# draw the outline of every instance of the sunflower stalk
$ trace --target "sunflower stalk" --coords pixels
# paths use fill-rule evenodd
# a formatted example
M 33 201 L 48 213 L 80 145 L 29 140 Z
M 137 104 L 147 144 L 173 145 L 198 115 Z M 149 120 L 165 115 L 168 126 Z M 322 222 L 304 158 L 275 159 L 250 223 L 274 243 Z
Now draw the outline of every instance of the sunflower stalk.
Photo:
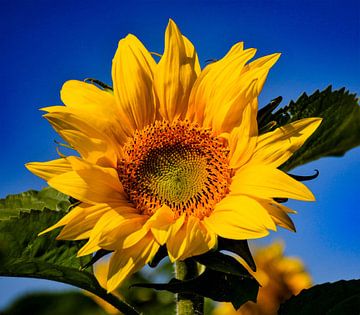
M 196 294 L 186 293 L 178 293 L 176 299 L 176 315 L 204 315 L 204 297 Z M 199 270 L 197 262 L 192 259 L 188 259 L 184 261 L 179 261 L 175 263 L 175 275 L 176 279 L 184 281 L 192 279 L 199 275 Z

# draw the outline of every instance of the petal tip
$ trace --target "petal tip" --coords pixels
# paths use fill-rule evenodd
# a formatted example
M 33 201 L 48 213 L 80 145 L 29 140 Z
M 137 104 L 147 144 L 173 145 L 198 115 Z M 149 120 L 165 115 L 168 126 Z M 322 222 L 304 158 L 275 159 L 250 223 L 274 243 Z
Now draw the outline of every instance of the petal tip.
M 45 230 L 37 234 L 38 237 L 43 235 L 48 232 L 48 229 Z
M 177 33 L 181 33 L 178 26 L 177 25 L 173 19 L 169 18 L 168 24 L 167 26 L 167 30 L 170 30 L 171 32 L 176 31 Z
M 324 119 L 321 117 L 313 117 L 316 119 L 313 121 L 317 124 L 316 128 L 318 128 L 321 124 Z
M 306 193 L 304 191 L 304 199 L 302 200 L 312 202 L 316 201 L 316 199 L 314 195 L 307 186 L 304 185 L 304 186 L 306 189 L 307 190 Z
M 270 67 L 271 67 L 278 61 L 282 54 L 282 53 L 277 52 L 279 53 L 274 53 L 271 55 L 270 56 L 272 61 Z

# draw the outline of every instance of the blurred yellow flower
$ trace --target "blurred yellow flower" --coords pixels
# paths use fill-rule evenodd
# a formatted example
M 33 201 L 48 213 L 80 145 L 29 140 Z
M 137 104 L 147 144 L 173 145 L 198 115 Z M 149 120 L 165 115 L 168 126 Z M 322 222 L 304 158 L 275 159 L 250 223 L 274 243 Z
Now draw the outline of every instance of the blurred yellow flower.
M 253 272 L 249 270 L 261 285 L 259 291 L 257 303 L 250 301 L 242 305 L 237 312 L 230 303 L 222 303 L 214 310 L 213 315 L 276 315 L 280 304 L 288 299 L 293 295 L 297 295 L 302 290 L 308 288 L 312 285 L 311 277 L 306 270 L 302 261 L 298 258 L 284 256 L 284 245 L 280 242 L 276 242 L 266 247 L 260 248 L 255 252 L 254 259 L 257 266 L 257 271 Z
M 258 97 L 270 69 L 280 57 L 278 53 L 259 58 L 249 63 L 256 53 L 255 49 L 244 49 L 243 43 L 236 43 L 224 57 L 201 70 L 194 46 L 180 31 L 176 24 L 170 20 L 165 33 L 165 51 L 157 64 L 151 54 L 133 34 L 120 41 L 112 66 L 113 90 L 99 88 L 92 84 L 73 80 L 65 83 L 61 91 L 61 98 L 66 106 L 47 107 L 45 117 L 55 129 L 80 155 L 63 157 L 49 162 L 37 162 L 26 164 L 29 170 L 46 180 L 50 186 L 82 202 L 56 224 L 44 232 L 64 226 L 58 238 L 66 240 L 90 239 L 77 255 L 89 255 L 101 249 L 112 250 L 106 287 L 109 292 L 114 290 L 132 273 L 151 261 L 161 245 L 166 245 L 169 257 L 172 262 L 207 252 L 216 246 L 218 236 L 238 240 L 264 237 L 278 225 L 293 230 L 294 226 L 287 214 L 293 211 L 276 202 L 274 198 L 292 198 L 302 200 L 314 200 L 312 193 L 302 184 L 278 169 L 305 141 L 321 123 L 320 117 L 303 119 L 258 136 L 257 119 Z

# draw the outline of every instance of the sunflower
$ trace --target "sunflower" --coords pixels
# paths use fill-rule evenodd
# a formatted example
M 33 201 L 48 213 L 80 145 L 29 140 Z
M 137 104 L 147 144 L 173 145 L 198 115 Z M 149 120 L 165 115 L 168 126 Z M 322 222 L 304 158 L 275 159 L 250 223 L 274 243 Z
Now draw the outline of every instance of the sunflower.
M 242 305 L 240 309 L 236 311 L 230 303 L 222 303 L 214 310 L 213 315 L 276 315 L 281 304 L 287 300 L 293 295 L 299 294 L 302 290 L 310 287 L 312 283 L 311 277 L 307 271 L 301 259 L 294 257 L 289 257 L 284 255 L 284 246 L 282 242 L 277 241 L 265 247 L 259 248 L 255 251 L 254 257 L 257 268 L 257 272 L 248 271 L 258 280 L 261 285 L 256 303 L 249 301 Z
M 53 106 L 42 109 L 47 112 L 44 116 L 61 136 L 79 155 L 69 156 L 46 162 L 34 162 L 26 165 L 29 170 L 46 181 L 52 187 L 81 201 L 56 224 L 42 233 L 64 226 L 57 239 L 66 240 L 89 240 L 78 252 L 78 256 L 89 255 L 101 249 L 112 251 L 107 279 L 107 291 L 112 292 L 128 276 L 150 262 L 161 246 L 166 245 L 169 258 L 173 262 L 204 253 L 217 246 L 217 236 L 238 240 L 264 237 L 278 225 L 293 230 L 294 226 L 287 214 L 293 211 L 277 202 L 273 198 L 290 198 L 302 200 L 314 200 L 313 194 L 302 184 L 278 169 L 305 141 L 320 124 L 321 118 L 303 119 L 258 136 L 257 119 L 258 97 L 270 69 L 281 55 L 276 53 L 249 62 L 255 55 L 256 49 L 245 49 L 242 42 L 235 44 L 223 58 L 201 69 L 194 46 L 180 31 L 171 19 L 165 31 L 165 48 L 160 60 L 156 62 L 152 55 L 134 35 L 129 35 L 120 41 L 112 65 L 113 89 L 98 87 L 94 84 L 72 80 L 65 83 L 61 91 L 61 99 L 66 106 Z

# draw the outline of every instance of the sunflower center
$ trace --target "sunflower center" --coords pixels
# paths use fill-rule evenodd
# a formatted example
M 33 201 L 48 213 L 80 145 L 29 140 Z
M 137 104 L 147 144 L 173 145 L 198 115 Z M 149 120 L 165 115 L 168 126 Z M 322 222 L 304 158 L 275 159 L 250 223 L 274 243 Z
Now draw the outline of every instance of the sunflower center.
M 178 215 L 185 213 L 195 215 L 201 218 L 210 214 L 215 204 L 221 200 L 227 193 L 230 176 L 227 159 L 228 152 L 221 140 L 216 137 L 209 131 L 186 122 L 178 121 L 171 124 L 159 121 L 137 132 L 134 136 L 124 147 L 124 158 L 118 167 L 119 177 L 130 199 L 141 213 L 151 215 L 164 204 L 168 206 Z
M 160 148 L 155 148 L 149 152 L 139 170 L 143 177 L 143 181 L 142 185 L 148 188 L 157 195 L 159 199 L 175 207 L 190 200 L 200 192 L 206 180 L 208 173 L 206 169 L 206 164 L 200 152 L 180 143 Z

